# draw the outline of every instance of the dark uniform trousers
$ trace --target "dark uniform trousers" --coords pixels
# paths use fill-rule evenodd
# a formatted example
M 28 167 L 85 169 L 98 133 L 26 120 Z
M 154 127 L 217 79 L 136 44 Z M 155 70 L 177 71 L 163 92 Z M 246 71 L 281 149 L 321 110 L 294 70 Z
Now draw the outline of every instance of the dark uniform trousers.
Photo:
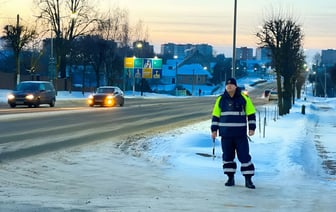
M 249 146 L 247 136 L 242 136 L 244 137 L 221 137 L 221 142 L 223 154 L 222 156 L 223 162 L 223 168 L 224 174 L 230 175 L 235 174 L 237 167 L 237 165 L 235 161 L 234 162 L 236 152 L 235 149 L 237 149 L 237 157 L 241 164 L 241 173 L 245 176 L 252 176 L 254 175 L 254 171 L 255 169 L 253 164 L 251 161 L 251 157 L 249 153 Z

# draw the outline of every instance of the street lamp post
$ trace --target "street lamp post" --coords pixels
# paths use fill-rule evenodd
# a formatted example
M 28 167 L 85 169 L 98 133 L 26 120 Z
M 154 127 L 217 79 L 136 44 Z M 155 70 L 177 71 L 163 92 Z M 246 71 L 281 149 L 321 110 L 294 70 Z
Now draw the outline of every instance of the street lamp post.
M 314 71 L 315 78 L 314 83 L 314 89 L 315 87 L 314 92 L 314 96 L 318 95 L 317 94 L 317 71 Z
M 142 53 L 142 49 L 143 47 L 142 42 L 138 42 L 136 45 L 136 49 L 137 48 L 139 49 L 139 53 L 138 57 L 140 58 L 142 54 L 140 53 Z M 141 81 L 140 90 L 141 96 L 143 96 L 143 86 L 144 82 L 143 73 L 142 71 L 141 77 Z
M 325 80 L 324 87 L 325 99 L 327 96 L 327 91 L 326 84 L 327 76 L 326 72 L 326 68 L 323 64 L 324 70 L 325 79 L 324 82 Z
M 232 65 L 232 77 L 235 77 L 235 73 L 236 57 L 236 25 L 237 9 L 237 0 L 234 0 L 234 16 L 233 33 L 233 48 Z
M 178 83 L 176 82 L 178 82 L 177 78 L 178 74 L 178 63 L 176 60 L 175 74 L 175 81 L 176 89 L 178 89 Z
M 49 80 L 53 83 L 56 90 L 56 91 L 58 90 L 57 83 L 56 65 L 56 62 L 54 56 L 54 45 L 53 32 L 53 28 L 51 24 L 50 26 L 50 51 L 49 64 L 48 68 L 49 74 Z M 85 84 L 81 85 L 84 86 L 84 85 Z
M 135 74 L 135 70 L 134 68 L 133 73 L 132 79 L 133 83 L 132 85 L 133 97 L 135 94 L 135 79 L 136 81 L 135 77 L 136 79 Z
M 144 79 L 142 75 L 141 78 L 141 96 L 143 96 L 143 91 Z M 141 74 L 143 75 L 143 73 Z
M 177 81 L 178 75 L 178 59 L 177 61 L 178 57 L 178 56 L 175 55 L 174 58 L 176 60 L 175 69 L 175 91 L 176 89 L 175 93 L 176 91 L 175 95 L 178 95 L 178 79 Z
M 20 54 L 18 54 L 17 63 L 17 82 L 15 83 L 19 84 L 20 82 Z M 17 35 L 19 35 L 19 27 L 20 29 L 19 22 L 19 14 L 17 14 L 17 26 L 16 24 Z
M 195 81 L 194 83 L 195 73 L 195 69 L 193 69 L 192 80 L 192 96 L 194 96 L 194 85 Z

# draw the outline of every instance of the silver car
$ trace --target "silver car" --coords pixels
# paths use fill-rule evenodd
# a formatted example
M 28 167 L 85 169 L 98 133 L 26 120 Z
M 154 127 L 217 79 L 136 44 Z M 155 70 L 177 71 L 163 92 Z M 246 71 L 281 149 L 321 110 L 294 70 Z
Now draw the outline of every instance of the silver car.
M 115 105 L 123 106 L 124 104 L 124 94 L 122 90 L 119 87 L 115 86 L 101 86 L 96 89 L 96 92 L 88 97 L 88 105 L 92 107 L 96 105 L 103 106 L 117 106 Z
M 268 99 L 269 101 L 274 100 L 278 100 L 278 95 L 277 91 L 270 91 L 269 96 L 268 94 Z

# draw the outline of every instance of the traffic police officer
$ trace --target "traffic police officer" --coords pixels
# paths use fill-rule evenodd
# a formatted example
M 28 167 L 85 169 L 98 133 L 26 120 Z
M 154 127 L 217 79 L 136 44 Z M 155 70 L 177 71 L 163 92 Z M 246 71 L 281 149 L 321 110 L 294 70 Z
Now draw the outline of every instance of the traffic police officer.
M 214 140 L 218 135 L 221 136 L 221 140 L 223 165 L 224 174 L 228 175 L 228 179 L 224 186 L 235 186 L 234 175 L 238 166 L 234 160 L 236 152 L 241 165 L 241 172 L 245 178 L 245 185 L 247 188 L 254 189 L 255 187 L 251 179 L 254 174 L 255 169 L 250 157 L 249 150 L 248 135 L 253 137 L 256 127 L 256 119 L 254 106 L 250 98 L 245 94 L 241 90 L 237 85 L 235 78 L 231 78 L 226 81 L 226 85 L 224 93 L 217 98 L 212 113 L 211 136 Z

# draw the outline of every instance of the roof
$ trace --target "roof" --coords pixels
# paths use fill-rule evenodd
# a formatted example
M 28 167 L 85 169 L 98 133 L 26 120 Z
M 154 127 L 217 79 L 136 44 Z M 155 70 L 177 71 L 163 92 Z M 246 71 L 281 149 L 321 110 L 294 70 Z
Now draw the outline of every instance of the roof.
M 49 81 L 22 81 L 19 83 L 52 83 Z
M 208 77 L 212 77 L 210 73 L 199 64 L 186 64 L 188 65 L 184 65 L 179 68 L 178 69 L 178 75 L 207 75 Z
M 168 76 L 173 77 L 177 75 L 205 75 L 211 78 L 212 76 L 210 73 L 199 64 L 185 64 L 187 65 L 182 65 L 182 66 L 177 68 L 177 74 L 176 71 L 176 66 L 168 65 L 162 65 L 163 75 L 164 76 Z
M 99 86 L 101 87 L 97 87 L 100 88 L 120 88 L 117 86 Z

